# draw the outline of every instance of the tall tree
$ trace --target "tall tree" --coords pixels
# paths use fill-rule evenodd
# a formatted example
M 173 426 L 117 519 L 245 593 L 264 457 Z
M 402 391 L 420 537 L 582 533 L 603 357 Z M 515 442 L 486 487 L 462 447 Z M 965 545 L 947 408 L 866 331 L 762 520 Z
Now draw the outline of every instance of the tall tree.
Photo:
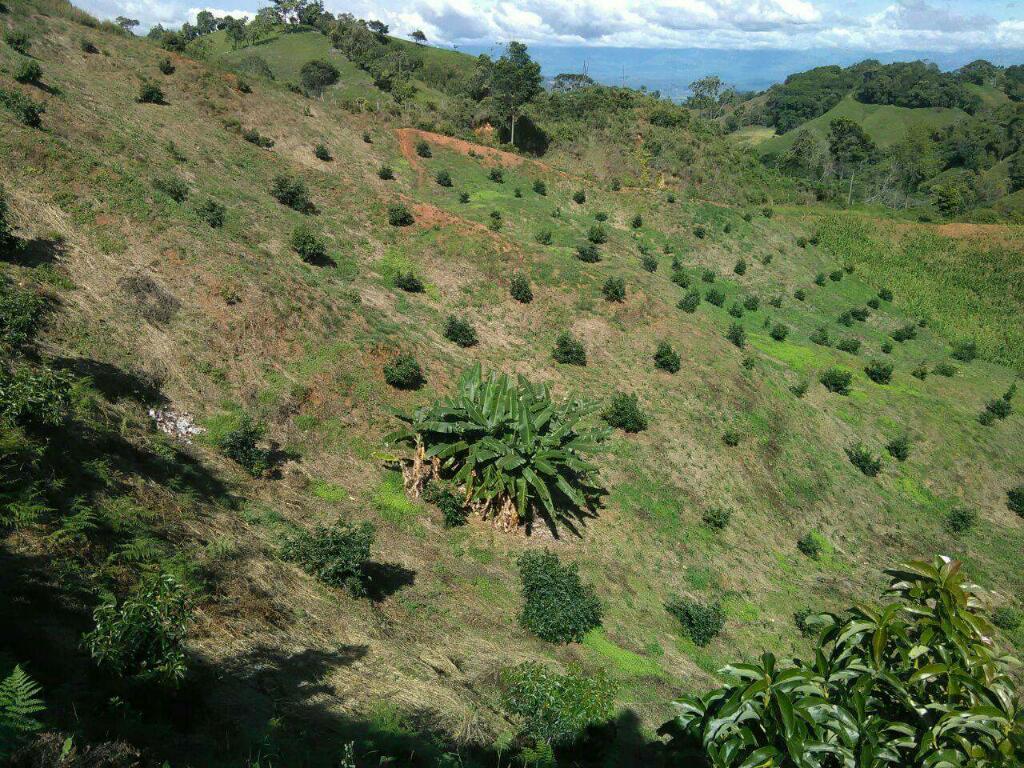
M 133 29 L 139 25 L 139 21 L 137 19 L 133 19 L 123 16 L 118 16 L 115 20 L 118 26 L 119 26 L 126 32 L 132 32 Z
M 410 38 L 418 44 L 422 44 L 426 42 L 427 38 L 425 34 L 422 30 L 418 29 L 410 33 Z
M 839 118 L 831 121 L 828 139 L 830 152 L 842 175 L 850 174 L 848 205 L 852 202 L 853 188 L 857 170 L 864 164 L 872 159 L 876 153 L 876 147 L 873 141 L 859 124 L 846 118 Z
M 206 10 L 198 12 L 196 19 L 196 27 L 201 35 L 209 34 L 211 32 L 216 28 L 216 19 L 213 13 Z
M 510 143 L 515 144 L 515 127 L 524 107 L 542 91 L 540 65 L 531 59 L 524 44 L 514 41 L 509 43 L 503 55 L 493 64 L 490 87 L 492 98 L 499 111 L 510 127 Z

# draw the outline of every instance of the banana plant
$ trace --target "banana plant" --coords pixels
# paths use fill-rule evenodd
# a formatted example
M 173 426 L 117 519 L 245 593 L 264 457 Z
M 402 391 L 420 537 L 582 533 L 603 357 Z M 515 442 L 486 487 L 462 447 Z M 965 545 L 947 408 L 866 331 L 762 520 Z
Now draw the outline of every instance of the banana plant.
M 715 768 L 888 768 L 893 765 L 926 768 L 1008 768 L 1024 762 L 1024 715 L 1009 668 L 1018 662 L 1000 652 L 993 638 L 994 630 L 985 616 L 984 591 L 964 578 L 960 562 L 938 557 L 933 562 L 911 561 L 887 572 L 891 580 L 887 595 L 896 599 L 882 607 L 859 603 L 841 616 L 825 613 L 808 619 L 821 628 L 813 660 L 781 668 L 771 654 L 763 654 L 760 664 L 733 664 L 720 670 L 730 683 L 703 696 L 686 696 L 677 701 L 678 715 L 661 728 L 679 765 L 706 765 Z
M 574 399 L 553 401 L 548 386 L 494 372 L 486 376 L 478 363 L 464 372 L 453 395 L 408 414 L 395 413 L 407 426 L 385 437 L 385 443 L 410 446 L 417 454 L 410 459 L 417 468 L 412 485 L 418 485 L 426 477 L 442 474 L 464 488 L 467 503 L 482 515 L 498 517 L 505 528 L 513 528 L 539 513 L 553 524 L 591 509 L 597 493 L 597 467 L 587 459 L 611 433 L 608 428 L 584 425 L 584 420 L 595 412 L 595 405 Z

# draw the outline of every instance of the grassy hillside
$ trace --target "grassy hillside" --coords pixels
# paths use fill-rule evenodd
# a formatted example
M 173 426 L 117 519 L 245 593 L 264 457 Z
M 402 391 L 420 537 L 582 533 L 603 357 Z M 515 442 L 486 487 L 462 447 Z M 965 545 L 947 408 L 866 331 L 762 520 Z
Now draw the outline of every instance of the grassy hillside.
M 967 117 L 966 113 L 958 109 L 930 108 L 912 109 L 887 105 L 863 104 L 848 96 L 829 111 L 782 135 L 757 144 L 758 151 L 763 154 L 782 154 L 791 147 L 799 130 L 809 129 L 822 138 L 826 138 L 832 119 L 846 118 L 857 122 L 880 147 L 888 147 L 902 139 L 911 125 L 922 125 L 931 129 L 941 129 Z
M 1008 389 L 1024 365 L 1019 231 L 1005 226 L 974 233 L 811 206 L 735 206 L 719 202 L 681 167 L 652 184 L 613 190 L 556 146 L 546 163 L 418 130 L 386 112 L 348 113 L 341 102 L 374 92 L 364 76 L 341 60 L 342 82 L 321 101 L 307 100 L 284 87 L 307 58 L 334 55 L 316 32 L 287 35 L 243 51 L 214 50 L 226 63 L 257 50 L 277 76 L 245 93 L 218 67 L 173 54 L 174 73 L 160 74 L 164 50 L 19 2 L 0 21 L 28 33 L 42 85 L 15 84 L 11 76 L 23 55 L 0 45 L 0 83 L 46 105 L 41 128 L 28 128 L 0 109 L 0 165 L 20 248 L 0 263 L 11 283 L 44 297 L 50 310 L 28 360 L 69 371 L 76 381 L 68 431 L 29 436 L 44 446 L 38 479 L 47 510 L 2 530 L 0 674 L 20 661 L 44 687 L 47 726 L 88 739 L 126 739 L 175 766 L 335 766 L 351 741 L 362 766 L 389 754 L 401 765 L 436 765 L 441 750 L 459 751 L 464 765 L 506 765 L 518 724 L 500 707 L 499 671 L 524 660 L 607 673 L 616 686 L 616 738 L 591 765 L 653 765 L 641 745 L 670 713 L 673 695 L 710 688 L 722 663 L 772 650 L 780 657 L 809 650 L 792 617 L 800 608 L 840 608 L 879 590 L 882 569 L 903 558 L 945 553 L 963 558 L 971 576 L 1009 605 L 1020 604 L 1024 521 L 1006 508 L 1006 490 L 1024 481 L 1024 423 L 1019 396 L 1011 416 L 984 427 L 977 414 Z M 605 404 L 617 389 L 637 394 L 651 425 L 638 435 L 617 431 L 598 460 L 607 495 L 577 534 L 505 533 L 478 517 L 447 529 L 438 508 L 404 493 L 401 476 L 381 456 L 395 409 L 410 409 L 448 393 L 462 370 L 476 361 Z M 189 676 L 182 693 L 157 695 L 99 674 L 79 641 L 96 605 L 153 572 L 173 572 L 192 588 L 195 618 L 188 635 Z M 605 605 L 603 627 L 568 645 L 547 644 L 520 627 L 519 555 L 545 547 L 577 566 Z M 340 517 L 376 524 L 372 593 L 364 599 L 325 585 L 282 557 L 282 540 Z M 265 425 L 281 465 L 273 475 L 255 479 L 222 454 L 218 441 L 246 415 Z M 725 630 L 706 647 L 697 647 L 663 606 L 678 594 L 722 603 Z M 863 107 L 862 117 L 880 143 L 894 140 L 907 119 L 946 125 L 960 113 Z M 418 392 L 388 387 L 381 368 L 400 350 L 416 354 L 427 381 Z M 190 444 L 156 430 L 149 408 L 192 414 L 206 431 Z M 269 192 L 279 173 L 304 180 L 316 211 L 303 214 L 279 204 Z M 956 364 L 956 375 L 916 378 L 911 371 L 949 361 L 952 342 L 974 336 L 984 359 Z M 671 280 L 673 258 L 694 287 L 724 293 L 722 307 L 703 301 L 693 314 L 676 307 L 686 291 Z M 324 238 L 330 260 L 307 265 L 289 245 L 300 224 Z M 586 367 L 555 364 L 551 347 L 565 329 L 583 340 Z M 573 256 L 600 214 L 607 214 L 601 262 L 588 265 Z M 443 337 L 443 322 L 452 313 L 474 324 L 480 344 L 464 349 Z M 881 474 L 868 478 L 850 463 L 845 450 L 859 441 L 884 459 Z M 848 397 L 827 392 L 818 375 L 835 364 L 854 373 Z M 652 357 L 660 341 L 670 341 L 683 360 L 676 375 L 654 369 Z M 896 294 L 862 321 L 836 322 L 850 308 L 865 306 L 884 287 Z M 820 327 L 862 343 L 858 354 L 811 342 Z M 519 305 L 507 293 L 514 270 L 530 278 L 535 299 Z M 951 534 L 946 514 L 963 506 L 979 515 L 972 529 Z M 894 364 L 892 383 L 876 385 L 863 372 L 873 358 Z M 904 463 L 889 457 L 883 445 L 906 432 L 913 446 Z M 212 228 L 197 210 L 208 199 L 225 206 L 224 226 Z M 138 104 L 140 78 L 157 81 L 165 103 Z M 610 276 L 624 279 L 625 302 L 606 302 L 601 289 Z M 389 226 L 387 207 L 400 202 L 412 212 L 412 226 Z M 914 338 L 882 352 L 894 329 L 920 324 Z M 422 279 L 424 292 L 401 291 L 394 278 L 410 271 Z M 171 178 L 188 186 L 181 203 L 153 185 Z M 796 541 L 811 533 L 822 545 L 818 560 L 801 554 Z M 712 508 L 733 513 L 723 531 L 702 522 Z M 274 139 L 271 149 L 243 141 L 239 127 Z M 725 337 L 734 321 L 747 331 L 742 350 Z M 5 446 L 22 439 L 21 428 L 4 426 Z M 1024 636 L 1017 628 L 1002 639 L 1020 649 Z M 330 149 L 331 162 L 313 156 L 318 142 Z M 642 268 L 641 253 L 656 257 L 655 272 Z M 848 100 L 833 112 L 862 109 Z M 448 170 L 454 186 L 435 183 Z

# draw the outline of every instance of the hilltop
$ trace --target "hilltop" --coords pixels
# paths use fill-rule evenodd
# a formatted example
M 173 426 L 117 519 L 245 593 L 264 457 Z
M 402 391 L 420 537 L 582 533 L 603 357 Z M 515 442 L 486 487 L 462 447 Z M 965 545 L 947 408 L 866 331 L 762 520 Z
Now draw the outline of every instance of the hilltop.
M 1 237 L 0 483 L 0 679 L 19 663 L 42 687 L 44 730 L 145 752 L 146 764 L 336 766 L 351 748 L 354 765 L 503 765 L 534 748 L 522 716 L 507 705 L 507 670 L 525 661 L 607 682 L 612 721 L 560 764 L 653 766 L 672 698 L 713 688 L 726 662 L 809 654 L 814 642 L 793 615 L 842 608 L 880 593 L 886 569 L 905 559 L 951 554 L 1011 618 L 1021 609 L 1024 520 L 1007 498 L 1024 480 L 1024 422 L 1015 383 L 1024 367 L 1024 262 L 1018 225 L 920 221 L 878 206 L 815 200 L 812 187 L 771 167 L 694 110 L 637 91 L 584 84 L 532 95 L 510 146 L 500 111 L 478 77 L 494 64 L 378 35 L 362 57 L 324 29 L 283 27 L 234 51 L 223 30 L 181 39 L 139 39 L 56 0 L 11 3 L 0 16 L 4 31 L 24 33 L 25 45 L 0 44 L 0 158 L 11 240 Z M 562 525 L 500 526 L 412 491 L 405 449 L 386 440 L 404 414 L 453 394 L 462 373 L 476 363 L 596 404 L 581 424 L 604 429 L 615 394 L 636 395 L 647 429 L 614 429 L 594 457 L 603 493 L 591 513 Z M 107 600 L 122 606 L 157 574 L 184 586 L 190 618 L 174 686 L 109 671 L 87 640 Z M 522 624 L 521 556 L 548 550 L 572 565 L 597 596 L 604 616 L 576 642 L 548 643 Z M 376 529 L 368 555 L 338 576 L 295 553 L 339 520 Z M 719 633 L 697 638 L 667 608 L 681 597 L 721 610 Z M 338 76 L 318 94 L 304 87 L 302 66 L 320 58 L 335 64 Z M 585 366 L 557 362 L 554 351 L 563 332 L 582 344 Z M 1024 628 L 1007 620 L 997 632 L 1003 647 L 1021 649 Z M 654 363 L 662 343 L 679 357 L 674 373 Z M 414 357 L 422 382 L 394 369 L 398 356 Z M 850 373 L 848 394 L 830 390 L 834 367 Z M 25 120 L 24 100 L 45 107 L 36 126 Z M 531 301 L 511 296 L 515 275 L 529 283 Z M 39 76 L 15 80 L 27 60 L 39 64 Z

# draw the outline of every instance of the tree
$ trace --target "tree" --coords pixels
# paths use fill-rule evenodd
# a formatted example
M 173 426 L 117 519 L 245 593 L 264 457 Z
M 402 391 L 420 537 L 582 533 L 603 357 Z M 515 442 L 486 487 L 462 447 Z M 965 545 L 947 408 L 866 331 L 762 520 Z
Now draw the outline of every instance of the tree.
M 850 175 L 850 182 L 848 204 L 852 203 L 853 186 L 857 169 L 873 158 L 876 152 L 876 145 L 859 124 L 846 118 L 839 118 L 831 121 L 828 138 L 829 148 L 833 158 L 843 175 L 848 171 Z
M 826 165 L 826 152 L 821 142 L 812 131 L 805 129 L 800 129 L 797 134 L 793 144 L 780 160 L 780 168 L 788 175 L 817 179 L 823 175 Z
M 198 13 L 196 19 L 196 27 L 200 35 L 204 35 L 213 32 L 217 25 L 216 18 L 210 11 L 203 10 Z
M 300 79 L 303 87 L 307 92 L 322 98 L 323 90 L 327 87 L 336 83 L 340 76 L 340 72 L 332 63 L 322 59 L 318 59 L 310 61 L 303 65 L 300 71 Z
M 369 20 L 366 24 L 367 29 L 374 34 L 380 44 L 386 44 L 388 40 L 389 26 L 378 20 Z
M 556 93 L 569 93 L 585 89 L 596 85 L 596 81 L 587 74 L 575 73 L 562 73 L 555 76 L 551 83 L 551 90 Z
M 1011 160 L 1009 164 L 1009 179 L 1011 192 L 1015 192 L 1024 189 L 1024 152 L 1018 152 Z
M 689 84 L 691 94 L 687 104 L 702 111 L 707 111 L 717 107 L 719 97 L 723 84 L 720 78 L 716 75 L 708 75 Z
M 227 17 L 225 21 L 225 27 L 226 35 L 231 42 L 233 50 L 237 49 L 238 44 L 246 42 L 248 34 L 244 19 L 235 19 L 231 17 Z
M 133 19 L 123 16 L 118 16 L 115 20 L 116 24 L 123 30 L 126 32 L 132 32 L 133 29 L 139 25 L 139 20 Z
M 269 37 L 279 22 L 279 18 L 276 14 L 274 9 L 267 7 L 259 10 L 254 18 L 250 21 L 246 27 L 246 34 L 249 44 L 253 44 L 266 37 Z
M 425 34 L 422 30 L 418 29 L 409 34 L 411 39 L 418 44 L 422 44 L 426 42 L 427 38 Z
M 524 107 L 542 91 L 540 65 L 531 59 L 524 44 L 514 41 L 509 43 L 503 55 L 493 64 L 490 87 L 493 100 L 502 115 L 508 122 L 510 129 L 510 143 L 515 144 L 515 127 Z

